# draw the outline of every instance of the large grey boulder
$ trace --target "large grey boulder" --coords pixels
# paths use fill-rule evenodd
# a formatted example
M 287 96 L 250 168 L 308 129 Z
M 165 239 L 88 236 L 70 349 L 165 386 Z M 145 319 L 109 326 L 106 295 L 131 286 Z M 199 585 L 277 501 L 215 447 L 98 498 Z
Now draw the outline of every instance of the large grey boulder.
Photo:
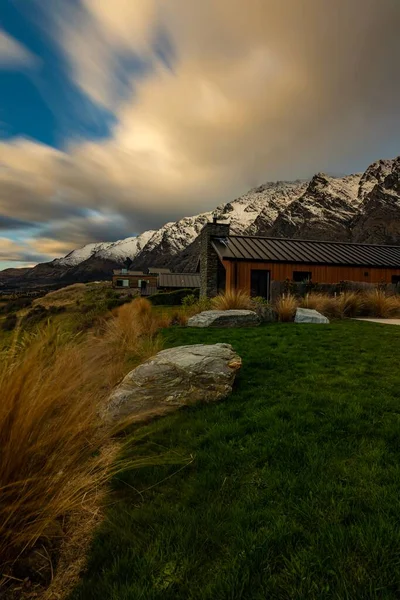
M 260 324 L 261 320 L 255 311 L 247 310 L 208 310 L 195 315 L 189 319 L 187 325 L 190 327 L 241 327 L 256 326 Z
M 129 373 L 111 395 L 102 412 L 102 417 L 107 421 L 118 421 L 126 419 L 140 421 L 156 415 L 161 415 L 185 405 L 219 400 L 231 393 L 236 374 L 241 366 L 241 359 L 234 351 L 231 345 L 222 343 L 211 345 L 200 344 L 173 348 L 162 351 Z
M 295 323 L 308 323 L 325 324 L 329 324 L 329 319 L 317 311 L 313 309 L 297 308 L 295 318 Z

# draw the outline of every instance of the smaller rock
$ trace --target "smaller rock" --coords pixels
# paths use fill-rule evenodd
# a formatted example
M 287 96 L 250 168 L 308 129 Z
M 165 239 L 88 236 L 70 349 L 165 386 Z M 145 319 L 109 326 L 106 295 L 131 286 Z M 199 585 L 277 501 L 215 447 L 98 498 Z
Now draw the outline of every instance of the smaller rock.
M 325 324 L 329 324 L 329 319 L 317 311 L 313 309 L 297 308 L 295 318 L 295 323 L 306 323 Z
M 261 320 L 255 311 L 247 310 L 227 310 L 223 311 L 219 310 L 208 310 L 195 315 L 189 319 L 187 325 L 191 327 L 243 327 L 259 326 Z

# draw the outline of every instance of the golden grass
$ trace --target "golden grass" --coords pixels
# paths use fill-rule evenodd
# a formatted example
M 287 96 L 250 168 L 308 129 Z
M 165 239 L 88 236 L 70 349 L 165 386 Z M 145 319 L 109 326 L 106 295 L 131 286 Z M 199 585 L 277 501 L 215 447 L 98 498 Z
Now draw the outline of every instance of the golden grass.
M 211 300 L 212 308 L 218 310 L 245 309 L 252 309 L 252 304 L 250 296 L 245 291 L 239 290 L 229 290 L 224 293 L 217 296 Z
M 104 322 L 102 336 L 62 335 L 54 329 L 47 328 L 34 335 L 26 336 L 14 344 L 11 350 L 3 354 L 0 366 L 0 447 L 1 452 L 0 473 L 0 562 L 15 559 L 23 550 L 32 547 L 41 536 L 59 535 L 58 520 L 79 507 L 84 499 L 88 502 L 110 475 L 110 455 L 101 451 L 109 441 L 111 432 L 106 430 L 99 416 L 99 409 L 115 384 L 126 374 L 128 367 L 140 363 L 162 347 L 157 330 L 165 324 L 162 317 L 155 315 L 148 300 L 138 299 L 119 308 L 113 317 Z
M 364 293 L 363 298 L 364 307 L 367 314 L 372 317 L 388 318 L 398 316 L 400 313 L 400 296 L 388 296 L 384 291 L 376 289 Z
M 113 318 L 105 320 L 97 333 L 89 337 L 89 343 L 92 347 L 94 353 L 103 366 L 103 371 L 108 374 L 106 378 L 113 386 L 125 375 L 128 369 L 134 367 L 155 354 L 162 349 L 162 341 L 158 333 L 160 328 L 169 326 L 171 319 L 170 315 L 154 311 L 150 302 L 144 298 L 137 298 L 130 303 L 123 305 L 114 311 Z
M 335 298 L 321 293 L 310 293 L 305 296 L 300 302 L 300 306 L 304 308 L 313 309 L 328 317 L 335 317 L 337 313 L 336 300 Z
M 101 431 L 97 410 L 99 403 L 102 399 L 101 387 L 102 367 L 79 340 L 63 341 L 55 331 L 48 331 L 37 337 L 20 349 L 16 355 L 3 358 L 0 368 L 0 443 L 1 453 L 0 476 L 0 554 L 3 558 L 15 558 L 15 554 L 34 544 L 39 537 L 53 532 L 58 518 L 79 505 L 84 495 L 90 495 L 104 475 L 104 466 L 101 454 L 93 459 L 93 453 L 100 448 L 105 433 Z
M 97 288 L 99 292 L 105 288 L 110 288 L 111 286 L 110 282 L 101 282 L 99 283 L 92 283 L 86 284 L 82 283 L 78 283 L 67 286 L 60 289 L 49 292 L 45 296 L 35 299 L 32 304 L 33 306 L 40 305 L 47 308 L 51 306 L 68 306 L 75 305 L 77 301 L 83 300 L 86 292 Z
M 275 309 L 278 315 L 279 321 L 284 322 L 288 322 L 293 320 L 295 315 L 296 310 L 298 305 L 298 301 L 292 294 L 287 294 L 287 295 L 279 297 L 275 305 Z
M 335 298 L 336 316 L 340 318 L 352 318 L 360 315 L 364 308 L 364 294 L 356 292 L 348 291 L 349 292 L 344 292 Z

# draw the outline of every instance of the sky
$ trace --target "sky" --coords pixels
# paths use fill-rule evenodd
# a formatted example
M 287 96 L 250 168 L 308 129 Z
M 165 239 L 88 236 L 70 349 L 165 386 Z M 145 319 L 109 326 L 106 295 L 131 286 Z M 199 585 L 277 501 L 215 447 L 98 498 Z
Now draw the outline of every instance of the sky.
M 162 226 L 166 222 L 214 208 L 265 182 L 310 177 L 317 172 L 340 174 L 362 171 L 375 160 L 400 155 L 400 79 L 398 75 L 400 12 L 400 0 L 154 0 L 0 0 L 0 268 L 28 266 L 62 256 L 85 243 L 116 240 Z

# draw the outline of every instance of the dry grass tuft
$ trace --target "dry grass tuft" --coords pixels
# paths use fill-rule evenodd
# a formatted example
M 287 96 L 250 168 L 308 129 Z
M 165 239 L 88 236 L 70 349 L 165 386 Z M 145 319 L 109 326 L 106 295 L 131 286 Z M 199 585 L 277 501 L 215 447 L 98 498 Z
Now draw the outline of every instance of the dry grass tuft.
M 139 298 L 131 303 L 120 307 L 114 316 L 104 322 L 102 336 L 61 335 L 55 329 L 47 328 L 16 341 L 11 350 L 0 358 L 0 449 L 1 453 L 0 476 L 0 550 L 1 562 L 13 561 L 23 550 L 31 548 L 41 536 L 60 535 L 58 521 L 98 494 L 98 488 L 110 477 L 110 453 L 104 452 L 112 432 L 106 430 L 99 416 L 99 409 L 113 387 L 130 368 L 157 352 L 162 346 L 157 330 L 164 324 L 165 318 L 155 315 L 148 300 Z
M 316 310 L 322 314 L 328 317 L 335 317 L 337 313 L 336 300 L 335 298 L 321 293 L 310 293 L 303 298 L 300 304 L 301 307 Z
M 336 312 L 336 316 L 340 318 L 352 318 L 358 316 L 363 311 L 364 305 L 364 295 L 356 292 L 344 292 L 335 298 Z
M 130 303 L 123 305 L 115 311 L 113 318 L 105 320 L 98 335 L 92 336 L 91 342 L 94 353 L 103 366 L 103 370 L 107 373 L 107 379 L 113 386 L 125 375 L 128 368 L 135 366 L 152 356 L 162 349 L 162 343 L 161 338 L 158 334 L 160 328 L 169 326 L 170 318 L 166 315 L 158 314 L 154 311 L 150 302 L 144 298 L 137 298 Z
M 388 318 L 396 316 L 400 314 L 400 296 L 388 296 L 384 291 L 377 289 L 374 290 L 368 291 L 363 295 L 363 301 L 365 310 L 369 316 L 373 317 Z
M 285 296 L 281 296 L 277 301 L 275 307 L 278 317 L 279 321 L 286 322 L 293 321 L 296 311 L 298 304 L 297 300 L 292 294 L 288 294 Z
M 213 308 L 217 310 L 246 309 L 251 310 L 252 306 L 251 298 L 245 291 L 239 290 L 229 290 L 224 293 L 219 295 L 212 299 L 211 303 Z
M 85 495 L 90 496 L 105 475 L 104 462 L 101 454 L 94 458 L 94 452 L 100 448 L 103 439 L 97 414 L 97 409 L 102 397 L 101 388 L 102 365 L 96 362 L 82 342 L 76 339 L 65 341 L 54 331 L 49 330 L 22 346 L 17 354 L 4 356 L 0 368 L 0 443 L 1 453 L 0 478 L 0 555 L 5 559 L 14 559 L 17 553 L 33 545 L 43 534 L 51 534 L 58 518 L 77 507 Z

